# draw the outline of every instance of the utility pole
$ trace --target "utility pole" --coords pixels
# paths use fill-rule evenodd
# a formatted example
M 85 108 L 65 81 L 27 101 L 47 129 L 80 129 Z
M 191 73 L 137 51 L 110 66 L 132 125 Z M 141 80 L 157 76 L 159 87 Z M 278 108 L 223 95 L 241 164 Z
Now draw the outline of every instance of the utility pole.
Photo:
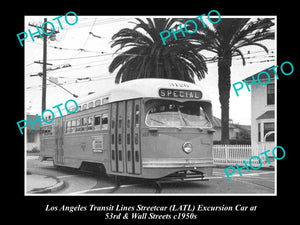
M 43 60 L 42 65 L 43 63 L 42 81 L 42 113 L 46 108 L 46 94 L 47 76 L 47 39 L 47 35 L 43 32 L 42 36 L 43 38 Z M 47 18 L 44 18 L 44 24 L 43 28 L 46 33 L 48 33 L 47 24 Z M 29 23 L 28 25 L 33 27 L 37 27 L 37 29 L 41 28 L 43 27 L 32 24 Z M 54 34 L 59 33 L 59 31 L 54 31 L 53 35 Z M 38 35 L 34 37 L 41 37 Z M 42 63 L 40 62 L 36 62 L 35 60 L 35 63 Z
M 47 73 L 46 75 L 47 58 L 47 37 L 44 33 L 43 36 L 43 69 L 42 86 L 42 113 L 46 108 L 46 84 L 47 78 L 46 80 Z M 44 28 L 47 32 L 47 22 L 46 24 L 47 18 L 44 18 L 44 24 L 45 24 Z

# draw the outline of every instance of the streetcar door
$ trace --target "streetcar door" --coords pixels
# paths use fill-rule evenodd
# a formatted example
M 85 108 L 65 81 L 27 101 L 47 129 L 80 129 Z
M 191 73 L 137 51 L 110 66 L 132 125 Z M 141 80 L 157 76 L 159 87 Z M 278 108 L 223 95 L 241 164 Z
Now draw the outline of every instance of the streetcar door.
M 124 144 L 125 136 L 125 103 L 123 100 L 122 102 L 118 102 L 117 119 L 117 156 L 118 172 L 124 172 L 124 165 L 125 147 L 125 142 Z
M 136 174 L 140 174 L 141 172 L 141 145 L 140 143 L 141 139 L 140 135 L 141 117 L 141 107 L 140 100 L 134 100 L 133 117 L 133 155 L 134 173 Z
M 111 108 L 111 118 L 110 135 L 111 135 L 110 140 L 110 144 L 111 166 L 111 170 L 112 172 L 116 172 L 117 170 L 117 153 L 116 155 L 117 150 L 116 141 L 117 143 L 116 130 L 116 125 L 117 107 L 117 103 L 112 103 Z
M 63 123 L 62 118 L 56 118 L 55 121 L 55 143 L 56 149 L 55 147 L 56 160 L 58 164 L 63 164 Z
M 126 106 L 126 141 L 125 139 L 126 145 L 126 155 L 125 153 L 126 169 L 127 173 L 128 173 L 132 174 L 134 171 L 134 161 L 133 157 L 134 153 L 133 142 L 133 118 L 134 100 L 128 100 Z
M 141 174 L 141 164 L 140 141 L 140 107 L 140 100 L 130 100 L 125 102 L 112 103 L 111 110 L 111 124 L 110 128 L 111 138 L 110 144 L 111 154 L 111 168 L 112 172 L 126 172 L 130 174 Z

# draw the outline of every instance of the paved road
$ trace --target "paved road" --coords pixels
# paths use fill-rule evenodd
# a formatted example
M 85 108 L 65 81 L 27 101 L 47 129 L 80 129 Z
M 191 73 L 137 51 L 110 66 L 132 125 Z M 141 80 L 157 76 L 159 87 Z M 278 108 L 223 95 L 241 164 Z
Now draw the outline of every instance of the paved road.
M 224 169 L 218 168 L 214 168 L 213 176 L 209 178 L 209 181 L 195 181 L 177 182 L 159 183 L 159 184 L 142 179 L 123 179 L 120 186 L 116 187 L 113 179 L 95 174 L 72 169 L 60 169 L 54 168 L 51 161 L 47 161 L 41 162 L 33 157 L 32 157 L 27 160 L 27 168 L 33 173 L 58 177 L 60 179 L 64 180 L 65 184 L 65 188 L 57 192 L 57 194 L 71 194 L 73 195 L 80 194 L 153 194 L 157 193 L 164 194 L 212 194 L 216 195 L 231 194 L 275 194 L 275 172 L 271 170 L 261 170 L 252 171 L 248 174 L 246 170 L 241 178 L 238 173 L 229 181 L 224 173 Z

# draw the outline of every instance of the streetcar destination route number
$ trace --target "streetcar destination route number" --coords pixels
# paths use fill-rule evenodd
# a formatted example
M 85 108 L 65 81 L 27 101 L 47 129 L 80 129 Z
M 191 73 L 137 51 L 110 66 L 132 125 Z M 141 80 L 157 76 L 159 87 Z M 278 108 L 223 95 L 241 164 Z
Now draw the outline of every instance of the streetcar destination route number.
M 178 98 L 195 99 L 201 99 L 202 97 L 202 92 L 200 91 L 182 90 L 170 89 L 159 89 L 159 96 L 161 97 Z

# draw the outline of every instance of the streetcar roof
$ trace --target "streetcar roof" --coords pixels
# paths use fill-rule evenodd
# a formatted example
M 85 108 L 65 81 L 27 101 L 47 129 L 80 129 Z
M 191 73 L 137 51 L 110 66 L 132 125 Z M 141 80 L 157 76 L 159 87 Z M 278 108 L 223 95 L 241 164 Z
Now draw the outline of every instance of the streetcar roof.
M 205 101 L 210 102 L 210 101 L 207 95 L 201 91 L 201 88 L 193 83 L 177 80 L 169 79 L 147 78 L 140 79 L 136 79 L 118 84 L 114 87 L 108 91 L 104 92 L 97 92 L 84 97 L 77 100 L 78 105 L 82 106 L 83 104 L 87 104 L 92 101 L 101 100 L 101 105 L 106 103 L 126 100 L 130 99 L 143 98 L 161 98 L 159 95 L 159 89 L 165 88 L 163 89 L 181 90 L 200 91 L 202 92 L 202 96 L 201 101 Z M 196 100 L 195 98 L 190 100 Z
M 130 99 L 141 98 L 163 98 L 159 94 L 159 90 L 162 89 L 174 90 L 201 91 L 202 95 L 201 101 L 210 101 L 206 95 L 206 94 L 202 92 L 200 87 L 192 83 L 178 80 L 168 79 L 146 78 L 141 79 L 137 79 L 121 83 L 111 90 L 109 96 L 109 102 L 113 102 Z M 174 95 L 173 98 L 174 100 Z
M 188 100 L 195 101 L 200 101 L 211 102 L 206 94 L 202 92 L 200 87 L 192 83 L 178 80 L 169 79 L 147 78 L 143 78 L 124 82 L 117 85 L 109 91 L 103 92 L 97 92 L 81 98 L 75 101 L 79 107 L 79 111 L 85 108 L 82 107 L 90 108 L 89 103 L 93 103 L 91 107 L 98 105 L 102 105 L 111 102 L 122 101 L 130 99 L 143 98 L 155 98 L 179 100 L 180 98 L 175 98 L 175 96 L 169 97 L 166 96 L 162 97 L 158 94 L 160 89 L 168 90 L 172 90 L 177 92 L 178 97 L 180 91 L 201 92 L 201 98 L 198 99 L 194 98 L 181 98 L 182 102 Z M 63 106 L 61 110 L 63 115 L 67 115 L 66 111 Z M 46 117 L 51 118 L 51 113 L 47 112 L 45 114 Z M 59 116 L 58 112 L 55 112 L 56 116 Z

